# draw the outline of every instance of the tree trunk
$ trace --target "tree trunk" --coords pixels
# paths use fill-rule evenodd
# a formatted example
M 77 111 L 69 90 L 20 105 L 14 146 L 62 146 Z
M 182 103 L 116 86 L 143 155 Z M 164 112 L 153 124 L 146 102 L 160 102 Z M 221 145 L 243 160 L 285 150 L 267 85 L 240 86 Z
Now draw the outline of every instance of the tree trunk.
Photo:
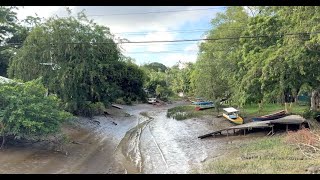
M 319 90 L 313 90 L 311 96 L 311 110 L 316 111 L 320 108 L 319 106 L 320 98 L 320 94 Z
M 1 149 L 3 149 L 5 142 L 5 136 L 3 134 L 2 138 L 2 142 L 0 148 Z

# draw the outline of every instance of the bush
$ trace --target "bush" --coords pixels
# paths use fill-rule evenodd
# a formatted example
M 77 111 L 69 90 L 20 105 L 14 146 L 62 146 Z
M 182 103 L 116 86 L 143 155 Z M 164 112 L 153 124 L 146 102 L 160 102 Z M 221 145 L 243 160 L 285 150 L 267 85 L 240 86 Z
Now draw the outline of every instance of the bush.
M 105 108 L 104 104 L 100 102 L 95 102 L 97 103 L 91 103 L 89 106 L 91 111 L 93 115 L 100 115 L 104 113 L 105 109 Z
M 318 114 L 319 116 L 320 112 L 311 110 L 308 110 L 304 111 L 305 112 L 301 115 L 305 118 L 308 119 L 315 119 Z
M 60 131 L 60 124 L 73 116 L 69 112 L 64 111 L 60 100 L 57 96 L 53 95 L 46 96 L 46 88 L 41 83 L 41 78 L 36 80 L 27 82 L 24 84 L 4 84 L 0 85 L 0 133 L 3 138 L 9 136 L 15 139 L 40 139 L 46 137 L 51 134 L 54 134 Z
M 80 103 L 80 107 L 78 107 L 76 112 L 72 112 L 78 115 L 84 116 L 87 117 L 92 117 L 94 116 L 103 114 L 105 110 L 105 107 L 103 103 L 101 102 L 91 103 L 90 101 L 86 101 L 81 104 Z
M 124 98 L 120 98 L 116 99 L 115 103 L 123 105 L 127 104 L 126 103 L 123 99 Z

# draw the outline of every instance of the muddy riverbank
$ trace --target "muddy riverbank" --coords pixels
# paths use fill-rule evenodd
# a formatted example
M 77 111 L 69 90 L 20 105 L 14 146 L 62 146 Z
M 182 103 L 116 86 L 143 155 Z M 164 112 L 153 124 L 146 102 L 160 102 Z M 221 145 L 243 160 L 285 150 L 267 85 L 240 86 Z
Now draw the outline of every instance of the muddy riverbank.
M 220 118 L 210 117 L 196 118 L 179 121 L 169 118 L 165 118 L 167 109 L 187 102 L 179 102 L 177 103 L 160 106 L 154 106 L 147 104 L 140 104 L 132 106 L 123 106 L 124 108 L 120 110 L 114 108 L 109 111 L 111 115 L 105 116 L 98 116 L 91 119 L 87 118 L 79 118 L 73 122 L 64 126 L 63 131 L 67 134 L 69 143 L 65 145 L 61 151 L 49 150 L 45 147 L 32 145 L 23 147 L 9 146 L 0 152 L 0 173 L 119 173 L 123 174 L 128 173 L 155 173 L 159 174 L 172 173 L 193 173 L 193 169 L 201 168 L 203 162 L 221 155 L 225 152 L 220 151 L 224 145 L 241 139 L 241 137 L 218 138 L 198 139 L 197 137 L 216 129 L 224 127 L 231 126 L 232 124 Z

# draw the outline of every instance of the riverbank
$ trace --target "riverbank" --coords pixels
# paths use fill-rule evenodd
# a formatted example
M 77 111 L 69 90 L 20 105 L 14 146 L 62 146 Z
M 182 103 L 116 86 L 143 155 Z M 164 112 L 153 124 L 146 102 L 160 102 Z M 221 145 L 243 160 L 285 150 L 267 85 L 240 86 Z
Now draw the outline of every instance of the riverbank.
M 218 138 L 199 139 L 198 136 L 223 128 L 234 126 L 231 122 L 213 115 L 205 115 L 206 110 L 201 112 L 201 116 L 182 120 L 176 120 L 172 118 L 166 118 L 167 110 L 174 107 L 188 105 L 188 102 L 181 101 L 160 106 L 145 104 L 138 104 L 131 106 L 123 105 L 123 109 L 112 108 L 107 110 L 110 115 L 89 118 L 79 117 L 74 121 L 63 126 L 63 131 L 67 137 L 65 145 L 57 148 L 50 144 L 38 143 L 21 146 L 9 146 L 0 152 L 0 173 L 58 173 L 71 174 L 75 173 L 120 174 L 149 174 L 221 173 L 263 173 L 267 172 L 278 173 L 278 171 L 273 171 L 270 164 L 280 164 L 275 161 L 254 160 L 260 157 L 265 160 L 271 156 L 279 157 L 275 154 L 280 149 L 285 150 L 284 143 L 275 137 L 264 137 L 266 132 L 251 133 L 245 136 L 233 136 Z M 253 171 L 249 171 L 252 163 L 264 167 Z M 253 151 L 253 158 L 245 160 L 240 157 L 248 157 Z M 299 169 L 304 169 L 303 162 Z M 309 161 L 309 165 L 317 161 Z

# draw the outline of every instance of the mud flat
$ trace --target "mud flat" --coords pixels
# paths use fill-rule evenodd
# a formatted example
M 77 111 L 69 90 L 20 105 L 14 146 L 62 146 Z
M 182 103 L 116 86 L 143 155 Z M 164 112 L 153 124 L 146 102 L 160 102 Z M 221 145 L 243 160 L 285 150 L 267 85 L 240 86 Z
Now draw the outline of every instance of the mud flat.
M 91 119 L 80 117 L 72 123 L 67 124 L 63 127 L 63 131 L 68 135 L 69 143 L 59 151 L 51 149 L 46 145 L 9 146 L 4 150 L 0 151 L 0 173 L 100 173 L 118 173 L 122 174 L 131 173 L 155 173 L 159 174 L 174 173 L 193 173 L 193 168 L 201 168 L 203 162 L 221 155 L 225 152 L 219 150 L 225 145 L 240 137 L 199 139 L 198 136 L 216 129 L 231 126 L 232 124 L 220 118 L 210 117 L 197 118 L 178 121 L 171 118 L 166 118 L 167 109 L 176 106 L 187 103 L 185 102 L 179 102 L 177 103 L 160 106 L 155 106 L 147 104 L 140 104 L 132 106 L 122 106 L 123 110 L 114 108 L 109 110 L 111 115 L 103 116 L 98 116 Z

